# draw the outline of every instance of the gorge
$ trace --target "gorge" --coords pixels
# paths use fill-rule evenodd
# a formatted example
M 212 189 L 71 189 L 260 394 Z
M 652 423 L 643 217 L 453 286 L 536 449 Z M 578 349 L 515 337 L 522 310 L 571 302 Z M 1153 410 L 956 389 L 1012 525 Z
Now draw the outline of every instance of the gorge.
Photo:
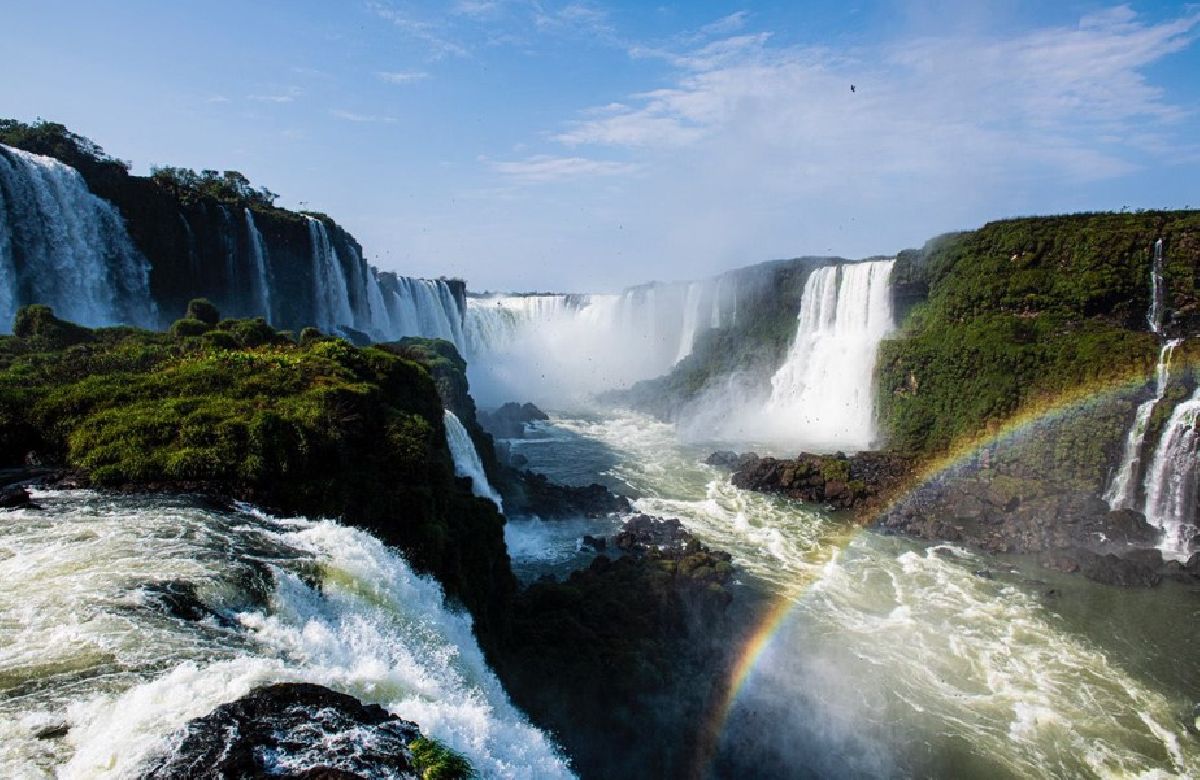
M 1087 214 L 1002 220 L 883 258 L 796 257 L 734 269 L 706 279 L 641 284 L 615 293 L 473 293 L 462 280 L 409 278 L 368 265 L 357 241 L 326 214 L 287 212 L 241 188 L 214 193 L 180 185 L 187 177 L 137 177 L 64 128 L 0 127 L 0 319 L 0 445 L 5 487 L 32 488 L 0 516 L 0 650 L 0 771 L 17 777 L 166 777 L 201 720 L 276 684 L 312 684 L 383 708 L 484 777 L 1188 776 L 1200 773 L 1195 713 L 1200 691 L 1192 614 L 1200 588 L 1196 551 L 1200 390 L 1200 212 Z M 338 749 L 357 737 L 329 726 L 293 753 L 259 752 L 268 777 L 317 768 L 391 777 Z M 502 424 L 477 409 L 533 401 Z

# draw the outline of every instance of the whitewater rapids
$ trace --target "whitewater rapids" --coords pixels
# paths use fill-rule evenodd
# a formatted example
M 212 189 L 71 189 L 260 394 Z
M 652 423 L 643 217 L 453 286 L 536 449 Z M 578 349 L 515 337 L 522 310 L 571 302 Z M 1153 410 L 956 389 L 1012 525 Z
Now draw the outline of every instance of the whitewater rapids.
M 0 526 L 0 698 L 0 776 L 7 778 L 120 778 L 136 776 L 145 761 L 167 747 L 172 733 L 186 722 L 267 682 L 294 681 L 314 682 L 382 706 L 419 724 L 425 733 L 467 756 L 484 778 L 570 778 L 571 771 L 547 737 L 527 723 L 509 701 L 474 640 L 469 618 L 446 608 L 439 585 L 412 572 L 401 557 L 368 534 L 330 521 L 280 520 L 244 507 L 234 512 L 213 511 L 179 498 L 114 496 L 76 491 L 34 493 L 43 509 L 6 512 Z M 189 582 L 213 615 L 199 621 L 180 620 L 154 607 L 156 587 Z M 65 736 L 43 738 L 66 727 Z

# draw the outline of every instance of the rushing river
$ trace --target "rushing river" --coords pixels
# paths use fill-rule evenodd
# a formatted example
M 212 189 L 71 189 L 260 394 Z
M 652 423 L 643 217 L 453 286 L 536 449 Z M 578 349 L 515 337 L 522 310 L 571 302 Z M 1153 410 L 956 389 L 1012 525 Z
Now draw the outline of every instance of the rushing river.
M 721 744 L 705 766 L 717 776 L 866 776 L 1007 777 L 1200 777 L 1200 739 L 1188 729 L 1200 691 L 1200 590 L 1168 582 L 1153 590 L 1122 590 L 1039 569 L 1020 559 L 982 556 L 951 545 L 926 545 L 854 530 L 845 519 L 789 501 L 735 489 L 724 472 L 700 462 L 713 447 L 679 445 L 671 426 L 634 416 L 606 418 L 558 416 L 513 445 L 535 469 L 572 483 L 600 480 L 635 497 L 640 512 L 680 518 L 703 541 L 731 552 L 743 572 L 743 586 L 784 605 L 727 711 L 718 712 Z M 507 532 L 519 570 L 532 577 L 539 564 L 564 566 L 586 526 L 514 521 Z
M 113 496 L 79 491 L 34 493 L 42 509 L 0 513 L 0 778 L 117 778 L 134 776 L 182 724 L 269 681 L 315 682 L 385 707 L 420 724 L 424 732 L 468 756 L 484 776 L 541 779 L 571 775 L 551 743 L 513 708 L 479 650 L 466 617 L 445 609 L 439 585 L 412 572 L 400 557 L 366 533 L 330 522 L 275 519 L 251 510 L 219 511 L 179 498 Z M 181 619 L 162 607 L 165 595 L 192 588 L 210 613 L 199 620 Z

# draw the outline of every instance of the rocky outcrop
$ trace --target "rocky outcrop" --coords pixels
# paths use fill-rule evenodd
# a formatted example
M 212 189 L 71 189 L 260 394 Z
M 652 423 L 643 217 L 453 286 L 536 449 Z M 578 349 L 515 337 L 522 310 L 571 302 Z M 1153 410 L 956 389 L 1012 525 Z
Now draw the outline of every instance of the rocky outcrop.
M 505 473 L 506 478 L 501 483 L 501 493 L 508 513 L 517 516 L 535 516 L 545 519 L 587 517 L 592 518 L 631 510 L 631 505 L 627 498 L 613 493 L 601 484 L 577 486 L 559 484 L 536 472 L 508 468 Z
M 261 687 L 233 702 L 221 705 L 209 714 L 189 721 L 172 740 L 170 752 L 151 761 L 141 776 L 146 780 L 224 780 L 228 778 L 351 778 L 376 777 L 418 780 L 426 776 L 422 760 L 422 739 L 419 727 L 394 715 L 378 705 L 365 704 L 355 698 L 318 685 L 303 683 L 281 683 Z M 462 779 L 471 775 L 466 761 L 457 757 L 457 770 L 435 776 Z
M 848 456 L 844 454 L 822 455 L 803 453 L 792 459 L 760 458 L 753 455 L 730 457 L 733 453 L 714 453 L 707 461 L 733 467 L 732 483 L 739 488 L 783 495 L 796 500 L 821 504 L 841 510 L 859 509 L 880 498 L 898 485 L 911 469 L 910 460 L 893 453 L 865 451 Z
M 494 437 L 504 439 L 517 439 L 525 437 L 525 425 L 532 422 L 548 420 L 548 416 L 532 403 L 519 404 L 515 402 L 508 402 L 493 411 L 479 411 L 478 419 L 481 426 Z

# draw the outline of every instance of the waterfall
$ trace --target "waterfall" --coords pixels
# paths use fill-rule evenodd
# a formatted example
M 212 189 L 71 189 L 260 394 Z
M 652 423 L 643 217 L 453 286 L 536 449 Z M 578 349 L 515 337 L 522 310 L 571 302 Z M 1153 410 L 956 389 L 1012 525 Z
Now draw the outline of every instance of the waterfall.
M 694 281 L 687 288 L 679 346 L 675 360 L 676 364 L 687 357 L 692 351 L 698 326 L 700 302 L 703 291 L 703 284 Z
M 458 476 L 471 478 L 474 495 L 492 500 L 499 510 L 503 511 L 502 501 L 499 495 L 489 483 L 477 450 L 465 427 L 454 413 L 447 409 L 443 412 L 447 441 L 455 466 L 455 472 Z
M 1139 405 L 1136 411 L 1133 424 L 1127 433 L 1120 466 L 1104 496 L 1112 510 L 1133 508 L 1137 498 L 1136 491 L 1141 464 L 1141 454 L 1150 417 L 1155 405 L 1162 399 L 1167 387 L 1171 357 L 1181 339 L 1172 339 L 1165 343 L 1160 350 L 1156 371 L 1156 387 L 1155 396 Z
M 329 333 L 337 333 L 342 326 L 353 326 L 354 320 L 345 275 L 337 254 L 323 222 L 313 217 L 307 217 L 312 251 L 313 272 L 314 315 L 318 327 Z
M 893 328 L 889 282 L 893 261 L 877 261 L 819 268 L 811 273 L 803 290 L 796 335 L 789 354 L 772 379 L 772 392 L 764 412 L 772 430 L 763 431 L 826 447 L 868 448 L 876 441 L 873 379 L 878 342 Z
M 1164 315 L 1163 246 L 1163 239 L 1159 238 L 1154 245 L 1150 282 L 1151 290 L 1151 305 L 1147 315 L 1147 320 L 1150 330 L 1154 333 L 1161 333 Z
M 256 226 L 252 213 L 249 208 L 245 208 L 244 213 L 251 252 L 256 272 L 256 304 L 259 310 L 269 323 L 274 321 L 271 298 L 271 290 L 272 286 L 268 253 L 262 237 Z
M 59 317 L 90 326 L 125 324 L 153 327 L 158 314 L 149 294 L 149 264 L 131 241 L 120 213 L 113 205 L 91 193 L 79 172 L 56 160 L 0 145 L 0 331 L 9 332 L 17 307 L 38 302 L 51 306 Z
M 1153 459 L 1145 478 L 1146 499 L 1143 511 L 1148 521 L 1163 531 L 1160 547 L 1165 558 L 1184 560 L 1188 558 L 1191 541 L 1196 532 L 1197 489 L 1198 485 L 1197 451 L 1200 440 L 1197 424 L 1200 413 L 1200 388 L 1191 398 L 1177 405 L 1165 426 Z

